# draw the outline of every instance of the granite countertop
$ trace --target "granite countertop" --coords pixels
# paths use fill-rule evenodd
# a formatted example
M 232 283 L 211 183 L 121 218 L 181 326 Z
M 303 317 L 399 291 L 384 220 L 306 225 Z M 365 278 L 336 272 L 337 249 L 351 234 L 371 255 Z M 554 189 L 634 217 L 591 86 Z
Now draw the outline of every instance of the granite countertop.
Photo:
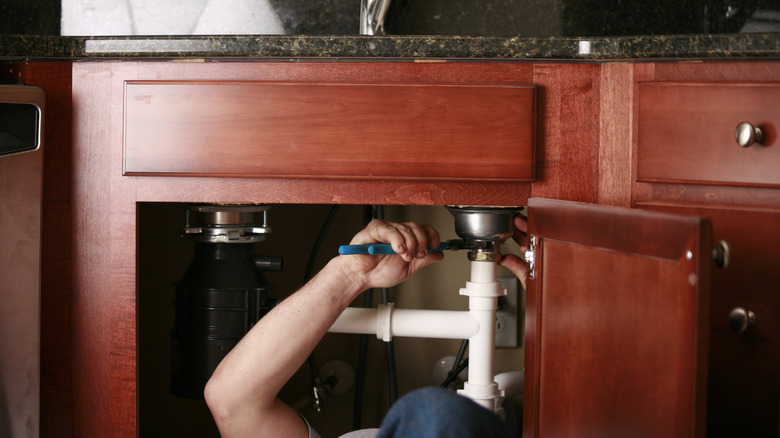
M 0 60 L 78 60 L 101 59 L 180 59 L 184 58 L 203 59 L 229 58 L 236 59 L 283 58 L 403 58 L 491 59 L 522 60 L 526 59 L 607 61 L 612 60 L 734 58 L 780 58 L 780 32 L 762 33 L 668 35 L 599 37 L 511 37 L 489 36 L 460 37 L 456 36 L 303 36 L 288 35 L 188 36 L 80 37 L 33 35 L 0 35 Z

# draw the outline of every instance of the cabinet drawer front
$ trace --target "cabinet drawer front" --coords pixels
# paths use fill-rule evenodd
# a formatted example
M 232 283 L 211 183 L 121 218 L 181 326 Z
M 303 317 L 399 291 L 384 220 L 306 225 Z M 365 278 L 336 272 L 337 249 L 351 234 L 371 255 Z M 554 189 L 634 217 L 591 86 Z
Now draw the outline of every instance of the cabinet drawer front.
M 777 144 L 776 130 L 780 120 L 780 84 L 774 83 L 640 83 L 638 87 L 638 141 L 637 180 L 649 182 L 681 182 L 735 186 L 780 186 L 780 148 Z M 735 138 L 736 127 L 744 121 L 760 128 L 763 134 L 762 142 L 746 147 L 739 146 Z
M 534 115 L 535 87 L 531 85 L 471 85 L 347 83 L 207 82 L 134 81 L 125 83 L 124 175 L 177 175 L 366 178 L 378 179 L 395 178 L 474 179 L 504 181 L 532 181 L 534 176 Z

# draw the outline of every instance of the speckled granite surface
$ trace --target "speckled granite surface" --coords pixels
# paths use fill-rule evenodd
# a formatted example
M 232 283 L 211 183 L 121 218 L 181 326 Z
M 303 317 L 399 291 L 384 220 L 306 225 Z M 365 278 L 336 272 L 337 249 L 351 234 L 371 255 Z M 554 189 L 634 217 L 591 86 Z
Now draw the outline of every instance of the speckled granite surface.
M 675 58 L 777 58 L 780 54 L 780 6 L 777 0 L 467 0 L 391 0 L 385 24 L 389 34 L 404 36 L 358 37 L 360 0 L 266 0 L 270 16 L 263 18 L 278 21 L 278 35 L 265 35 L 203 36 L 148 36 L 94 37 L 59 36 L 59 17 L 68 18 L 76 6 L 81 5 L 94 21 L 96 10 L 81 2 L 56 0 L 0 0 L 0 32 L 14 35 L 0 35 L 0 59 L 15 59 L 194 58 L 198 59 L 237 58 L 241 59 L 322 57 L 335 58 L 397 58 L 615 60 Z M 143 34 L 141 7 L 150 2 L 117 1 L 117 5 L 135 6 L 129 33 Z M 182 7 L 190 5 L 204 15 L 203 1 L 178 0 Z M 152 7 L 146 14 L 163 11 L 162 7 Z M 103 35 L 126 34 L 116 29 Z M 257 0 L 233 0 L 232 4 Z M 217 11 L 209 9 L 208 17 L 213 17 Z M 84 30 L 89 36 L 101 33 Z
M 682 35 L 661 35 L 630 37 L 596 37 L 592 38 L 546 37 L 515 37 L 395 36 L 379 37 L 349 36 L 237 36 L 79 37 L 0 35 L 0 59 L 10 60 L 29 59 L 140 58 L 241 58 L 294 57 L 366 58 L 537 59 L 588 60 L 619 60 L 673 58 L 780 58 L 780 33 L 749 33 L 745 34 Z
M 633 37 L 570 38 L 564 37 L 530 38 L 509 37 L 395 36 L 382 37 L 344 36 L 239 36 L 90 37 L 86 38 L 50 36 L 0 35 L 0 60 L 33 59 L 136 58 L 249 58 L 284 57 L 377 58 L 530 59 L 596 60 L 682 58 L 780 58 L 780 33 L 750 33 L 745 34 L 691 35 L 660 35 Z

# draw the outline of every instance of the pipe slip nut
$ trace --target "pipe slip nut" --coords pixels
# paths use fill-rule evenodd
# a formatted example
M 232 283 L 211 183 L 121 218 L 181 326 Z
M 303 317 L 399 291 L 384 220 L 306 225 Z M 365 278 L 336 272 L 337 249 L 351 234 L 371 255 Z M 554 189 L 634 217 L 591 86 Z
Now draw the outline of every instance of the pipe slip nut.
M 389 343 L 392 339 L 392 327 L 391 323 L 392 319 L 392 315 L 394 308 L 394 303 L 390 303 L 386 304 L 380 304 L 377 309 L 377 338 L 382 340 Z

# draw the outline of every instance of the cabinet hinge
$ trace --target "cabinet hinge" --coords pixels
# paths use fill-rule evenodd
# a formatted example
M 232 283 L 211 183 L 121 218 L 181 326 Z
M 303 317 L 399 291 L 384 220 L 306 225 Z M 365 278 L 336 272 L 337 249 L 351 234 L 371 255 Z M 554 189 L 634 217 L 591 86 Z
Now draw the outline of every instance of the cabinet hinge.
M 524 258 L 528 265 L 528 279 L 534 279 L 535 275 L 535 254 L 537 241 L 537 237 L 533 235 L 529 235 L 529 245 L 527 250 L 524 254 Z

